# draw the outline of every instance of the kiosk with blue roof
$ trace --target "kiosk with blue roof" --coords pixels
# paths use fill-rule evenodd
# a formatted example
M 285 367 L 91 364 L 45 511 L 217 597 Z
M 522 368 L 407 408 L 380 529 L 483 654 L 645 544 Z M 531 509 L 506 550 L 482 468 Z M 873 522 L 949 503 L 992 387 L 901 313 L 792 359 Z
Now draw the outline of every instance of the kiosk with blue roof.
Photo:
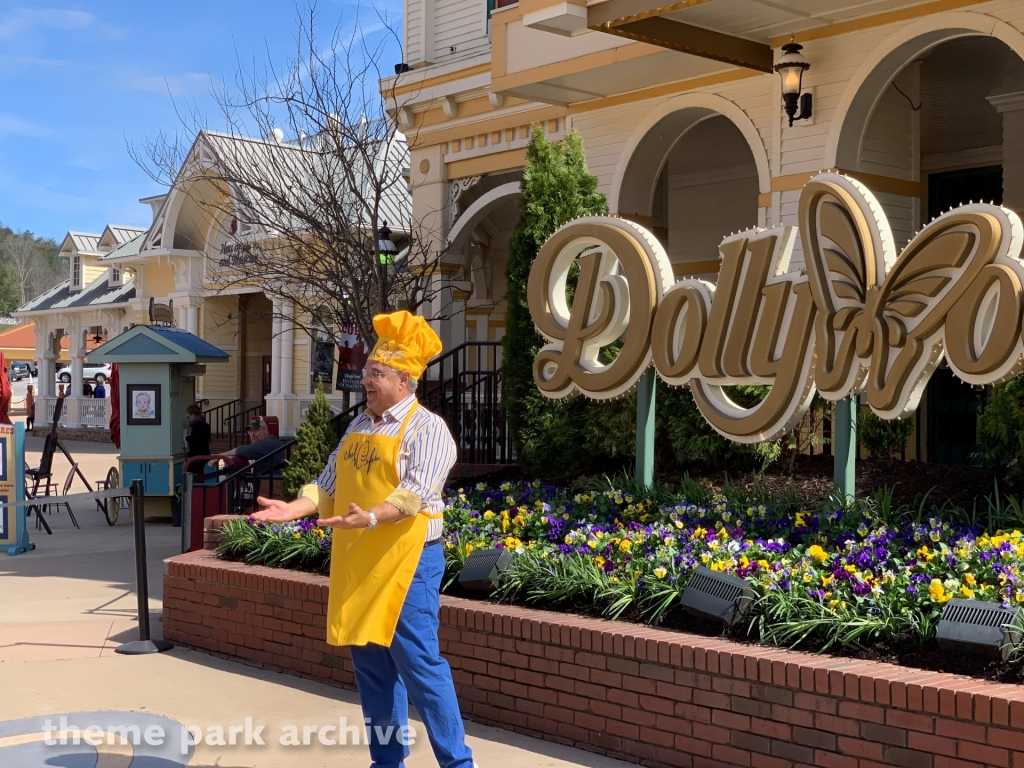
M 180 485 L 185 457 L 184 437 L 188 424 L 185 408 L 195 401 L 195 378 L 203 374 L 207 363 L 227 362 L 227 353 L 187 331 L 172 327 L 138 324 L 89 353 L 88 362 L 118 364 L 121 432 L 120 474 L 122 487 L 128 487 L 134 479 L 142 480 L 145 488 L 147 517 L 171 517 L 176 487 Z

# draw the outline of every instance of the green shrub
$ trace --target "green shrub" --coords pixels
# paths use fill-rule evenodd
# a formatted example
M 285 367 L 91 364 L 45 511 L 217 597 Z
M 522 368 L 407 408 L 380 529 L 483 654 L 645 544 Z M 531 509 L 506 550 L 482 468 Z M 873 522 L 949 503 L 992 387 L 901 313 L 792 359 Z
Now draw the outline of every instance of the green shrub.
M 994 387 L 979 416 L 977 430 L 977 439 L 979 446 L 976 456 L 987 466 L 1009 468 L 1011 477 L 1019 477 L 1024 466 L 1020 461 L 1024 455 L 1024 375 L 1020 375 Z
M 857 431 L 859 441 L 868 450 L 872 457 L 890 459 L 904 450 L 907 442 L 914 432 L 914 423 L 912 418 L 889 420 L 880 418 L 869 409 L 863 409 L 859 412 Z
M 330 422 L 332 417 L 329 404 L 322 388 L 318 386 L 304 422 L 299 428 L 296 435 L 296 445 L 282 472 L 283 495 L 286 500 L 294 499 L 300 488 L 316 479 L 323 470 L 330 454 L 336 446 L 340 436 L 336 434 Z
M 542 245 L 558 227 L 580 216 L 608 214 L 605 197 L 597 191 L 597 179 L 587 171 L 581 137 L 573 131 L 561 142 L 548 142 L 541 126 L 536 126 L 531 136 L 523 177 L 520 217 L 511 239 L 507 265 L 506 330 L 503 341 L 504 401 L 519 460 L 525 466 L 546 468 L 546 472 L 576 471 L 592 464 L 593 448 L 586 445 L 586 426 L 593 414 L 593 405 L 579 398 L 559 401 L 549 400 L 540 393 L 534 382 L 532 372 L 533 360 L 543 341 L 530 316 L 527 298 L 527 285 L 530 269 Z

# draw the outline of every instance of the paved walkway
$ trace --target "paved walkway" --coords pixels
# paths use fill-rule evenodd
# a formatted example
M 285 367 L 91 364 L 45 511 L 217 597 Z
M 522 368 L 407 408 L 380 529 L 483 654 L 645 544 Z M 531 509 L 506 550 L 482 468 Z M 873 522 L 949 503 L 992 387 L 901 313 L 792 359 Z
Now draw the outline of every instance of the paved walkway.
M 19 768 L 58 765 L 68 768 L 128 768 L 136 756 L 135 766 L 191 766 L 230 768 L 365 768 L 370 763 L 365 747 L 345 728 L 362 722 L 355 692 L 262 670 L 181 648 L 160 655 L 129 657 L 112 653 L 117 644 L 137 638 L 132 521 L 125 514 L 110 528 L 98 511 L 84 506 L 74 510 L 82 528 L 76 531 L 65 513 L 51 515 L 52 537 L 31 529 L 37 550 L 15 557 L 0 557 L 0 767 Z M 625 763 L 468 722 L 469 739 L 480 768 L 625 768 Z M 179 551 L 180 529 L 156 522 L 147 526 L 152 625 L 159 636 L 163 559 Z M 116 457 L 102 445 L 75 443 L 68 446 L 91 480 L 102 476 Z M 420 723 L 413 721 L 418 735 L 406 768 L 436 766 Z M 181 738 L 183 724 L 202 734 L 202 742 L 194 748 Z M 293 727 L 298 745 L 283 744 Z M 88 745 L 83 734 L 99 739 L 99 746 Z M 329 744 L 344 732 L 346 745 Z M 251 744 L 245 745 L 247 717 Z

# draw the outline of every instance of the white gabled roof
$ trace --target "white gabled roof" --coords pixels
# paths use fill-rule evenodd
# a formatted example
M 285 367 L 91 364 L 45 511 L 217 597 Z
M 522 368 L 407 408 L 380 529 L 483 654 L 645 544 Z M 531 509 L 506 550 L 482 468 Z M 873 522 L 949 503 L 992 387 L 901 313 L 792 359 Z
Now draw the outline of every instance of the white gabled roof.
M 70 243 L 72 249 L 81 253 L 98 253 L 99 242 L 102 235 L 98 234 L 73 231 L 69 231 L 62 242 L 60 250 L 64 251 L 66 246 Z

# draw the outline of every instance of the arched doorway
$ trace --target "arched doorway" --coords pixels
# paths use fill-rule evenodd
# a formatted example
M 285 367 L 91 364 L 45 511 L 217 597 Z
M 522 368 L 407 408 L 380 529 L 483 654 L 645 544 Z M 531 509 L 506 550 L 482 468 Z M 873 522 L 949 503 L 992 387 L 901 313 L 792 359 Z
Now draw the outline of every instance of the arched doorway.
M 748 136 L 734 120 L 708 107 L 687 107 L 664 115 L 645 130 L 630 156 L 613 202 L 620 216 L 634 220 L 650 229 L 662 242 L 678 276 L 693 275 L 711 277 L 718 272 L 718 247 L 723 237 L 732 232 L 757 226 L 759 222 L 758 199 L 766 180 L 766 160 L 759 164 L 755 150 L 763 155 L 763 146 L 759 143 L 752 147 Z
M 990 35 L 962 29 L 932 30 L 896 45 L 858 84 L 858 93 L 844 98 L 848 106 L 832 137 L 837 167 L 885 178 L 874 191 L 890 221 L 897 249 L 901 249 L 926 222 L 952 207 L 974 201 L 994 202 L 1024 213 L 1024 61 L 1008 43 Z M 907 454 L 939 464 L 970 464 L 976 446 L 977 415 L 983 405 L 985 393 L 957 380 L 944 364 L 933 376 L 916 418 L 916 434 Z

